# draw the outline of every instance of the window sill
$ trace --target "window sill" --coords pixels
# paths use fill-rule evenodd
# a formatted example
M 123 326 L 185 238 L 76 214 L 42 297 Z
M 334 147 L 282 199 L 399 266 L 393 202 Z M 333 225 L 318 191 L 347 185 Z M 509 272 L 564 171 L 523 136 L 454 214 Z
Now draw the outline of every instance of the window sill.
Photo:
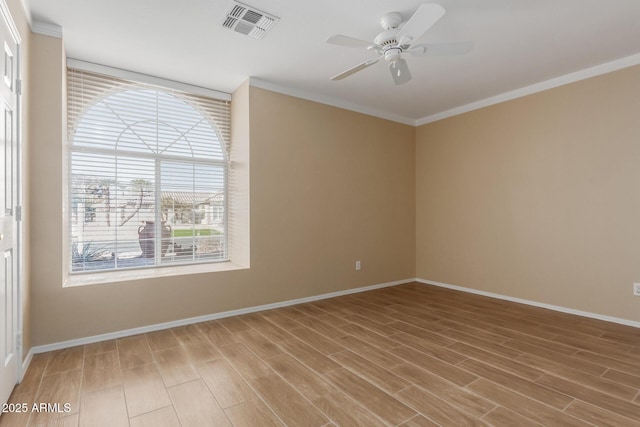
M 73 275 L 67 274 L 63 283 L 63 287 L 70 287 L 103 284 L 145 279 L 206 273 L 230 271 L 248 269 L 248 267 L 235 264 L 231 262 L 222 262 L 218 263 L 195 264 L 171 267 L 152 268 L 91 273 Z

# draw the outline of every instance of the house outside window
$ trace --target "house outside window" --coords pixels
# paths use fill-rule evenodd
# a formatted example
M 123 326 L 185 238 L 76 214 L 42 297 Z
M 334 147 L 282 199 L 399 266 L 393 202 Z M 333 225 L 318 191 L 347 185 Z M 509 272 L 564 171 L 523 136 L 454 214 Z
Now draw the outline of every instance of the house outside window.
M 70 273 L 79 273 L 224 261 L 228 261 L 227 226 L 228 149 L 229 143 L 230 111 L 229 101 L 213 99 L 174 90 L 70 68 L 68 72 L 68 176 Z

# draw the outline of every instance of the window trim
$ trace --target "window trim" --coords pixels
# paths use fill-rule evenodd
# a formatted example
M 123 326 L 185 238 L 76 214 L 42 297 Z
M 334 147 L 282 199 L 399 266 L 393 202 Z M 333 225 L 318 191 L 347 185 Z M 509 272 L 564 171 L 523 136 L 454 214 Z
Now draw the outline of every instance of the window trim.
M 248 270 L 249 266 L 243 266 L 230 261 L 222 261 L 218 262 L 198 263 L 184 265 L 173 265 L 161 267 L 141 268 L 137 268 L 105 271 L 101 270 L 77 274 L 66 274 L 63 280 L 63 287 L 72 287 L 79 286 L 109 284 L 130 281 L 168 277 L 182 276 L 194 274 L 213 273 L 241 270 Z

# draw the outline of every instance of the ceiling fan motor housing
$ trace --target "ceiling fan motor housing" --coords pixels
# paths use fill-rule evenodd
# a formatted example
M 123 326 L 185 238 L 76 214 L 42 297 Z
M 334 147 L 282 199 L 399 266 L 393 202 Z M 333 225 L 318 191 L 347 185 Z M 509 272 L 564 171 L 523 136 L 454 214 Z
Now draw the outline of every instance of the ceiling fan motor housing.
M 397 37 L 398 29 L 390 29 L 382 32 L 377 35 L 374 40 L 374 43 L 379 46 L 384 47 L 388 46 L 397 45 Z
M 403 52 L 403 48 L 398 44 L 397 37 L 398 29 L 390 29 L 382 32 L 374 39 L 374 43 L 380 47 L 378 50 L 379 54 L 384 56 L 385 61 L 390 62 L 394 62 L 400 59 L 401 53 Z
M 393 12 L 383 15 L 380 19 L 380 24 L 384 30 L 375 37 L 374 43 L 382 48 L 378 52 L 385 57 L 386 62 L 394 62 L 399 59 L 403 49 L 398 42 L 397 37 L 399 30 L 398 28 L 403 21 L 403 18 L 401 14 L 397 12 Z

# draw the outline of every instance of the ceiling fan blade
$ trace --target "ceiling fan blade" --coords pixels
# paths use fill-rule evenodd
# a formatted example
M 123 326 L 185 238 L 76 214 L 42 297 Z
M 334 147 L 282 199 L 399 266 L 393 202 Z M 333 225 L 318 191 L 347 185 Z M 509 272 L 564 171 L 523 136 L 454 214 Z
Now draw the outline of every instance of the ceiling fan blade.
M 335 35 L 330 37 L 326 41 L 326 43 L 342 46 L 368 48 L 375 47 L 376 45 L 370 42 L 342 35 Z
M 407 64 L 406 60 L 402 59 L 397 59 L 399 60 L 394 61 L 389 64 L 389 68 L 393 78 L 396 85 L 400 85 L 410 81 L 412 77 Z
M 441 5 L 434 3 L 423 3 L 414 14 L 398 32 L 397 37 L 399 44 L 409 44 L 423 35 L 428 30 L 439 20 L 443 17 L 446 11 Z
M 357 65 L 343 72 L 331 77 L 331 80 L 334 81 L 343 79 L 376 63 L 382 58 L 380 57 L 371 59 Z
M 465 42 L 439 43 L 429 43 L 416 45 L 409 49 L 409 53 L 414 56 L 422 56 L 429 55 L 440 56 L 464 54 L 470 52 L 473 48 L 473 42 L 469 41 Z

